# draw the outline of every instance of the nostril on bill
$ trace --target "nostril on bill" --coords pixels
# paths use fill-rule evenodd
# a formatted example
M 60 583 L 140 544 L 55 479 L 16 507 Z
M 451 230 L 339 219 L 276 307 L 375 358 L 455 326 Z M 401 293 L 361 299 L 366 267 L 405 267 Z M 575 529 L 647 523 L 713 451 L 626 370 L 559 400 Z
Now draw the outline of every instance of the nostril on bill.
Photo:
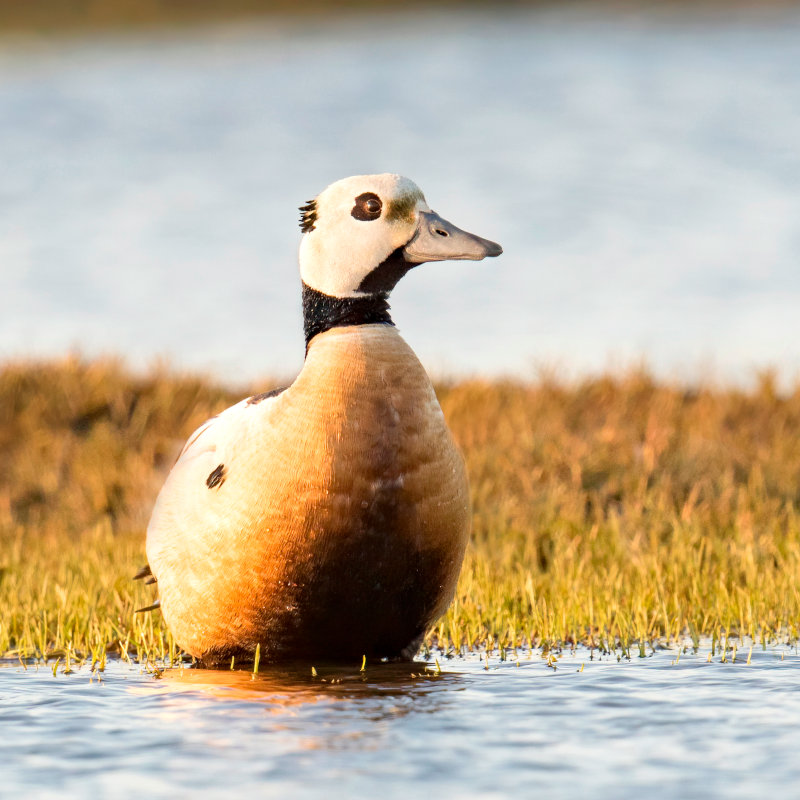
M 437 229 L 439 228 L 435 229 L 435 233 L 443 237 L 448 237 L 450 233 L 442 229 Z

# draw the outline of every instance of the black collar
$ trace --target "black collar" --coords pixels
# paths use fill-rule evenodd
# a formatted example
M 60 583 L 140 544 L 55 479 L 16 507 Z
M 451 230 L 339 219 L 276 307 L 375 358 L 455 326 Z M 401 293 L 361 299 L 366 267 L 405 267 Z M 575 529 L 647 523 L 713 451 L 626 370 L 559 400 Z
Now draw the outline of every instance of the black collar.
M 312 339 L 318 334 L 335 327 L 370 324 L 394 325 L 389 313 L 388 292 L 379 292 L 362 297 L 344 298 L 333 297 L 318 291 L 303 283 L 302 290 L 302 298 L 306 351 Z
M 394 325 L 389 313 L 388 296 L 402 277 L 417 264 L 406 261 L 404 253 L 404 246 L 400 246 L 363 278 L 356 291 L 363 292 L 365 296 L 352 298 L 340 298 L 327 295 L 312 288 L 304 283 L 302 296 L 306 350 L 314 336 L 334 327 L 367 324 L 377 324 Z

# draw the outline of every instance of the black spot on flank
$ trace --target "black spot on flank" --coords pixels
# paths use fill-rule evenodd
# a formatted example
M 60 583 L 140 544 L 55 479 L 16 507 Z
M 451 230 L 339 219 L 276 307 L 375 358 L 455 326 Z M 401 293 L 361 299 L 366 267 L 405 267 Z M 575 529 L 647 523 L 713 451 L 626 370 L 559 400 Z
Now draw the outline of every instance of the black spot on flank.
M 224 464 L 219 464 L 209 475 L 206 481 L 207 488 L 211 489 L 222 485 L 226 477 Z
M 299 207 L 301 213 L 300 220 L 300 228 L 303 233 L 308 233 L 314 230 L 317 219 L 317 209 L 316 200 L 309 200 L 306 205 Z
M 250 397 L 247 401 L 247 406 L 257 404 L 264 400 L 277 396 L 283 392 L 288 387 L 280 387 L 270 391 L 257 394 Z
M 382 202 L 376 193 L 368 192 L 362 194 L 355 198 L 355 204 L 351 212 L 351 216 L 360 221 L 373 221 L 380 217 L 382 209 Z

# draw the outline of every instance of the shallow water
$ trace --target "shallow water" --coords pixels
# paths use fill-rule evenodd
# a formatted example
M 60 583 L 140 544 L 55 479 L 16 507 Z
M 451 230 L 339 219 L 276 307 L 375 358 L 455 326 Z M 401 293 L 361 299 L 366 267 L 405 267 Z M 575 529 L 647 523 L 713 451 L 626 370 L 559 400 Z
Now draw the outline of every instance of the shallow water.
M 565 651 L 553 668 L 538 654 L 523 653 L 518 664 L 492 657 L 487 665 L 476 656 L 440 660 L 441 676 L 433 665 L 367 665 L 366 670 L 319 666 L 316 679 L 308 668 L 264 670 L 254 681 L 247 672 L 170 669 L 159 678 L 134 665 L 110 663 L 98 683 L 85 667 L 72 674 L 54 676 L 49 668 L 6 666 L 0 670 L 0 755 L 4 792 L 48 796 L 161 797 L 199 790 L 203 796 L 374 797 L 440 796 L 481 797 L 533 796 L 639 798 L 643 796 L 691 798 L 793 796 L 800 779 L 800 657 L 795 647 L 755 647 L 747 665 L 748 647 L 740 648 L 735 662 L 721 663 L 719 651 L 708 664 L 708 645 L 695 654 L 662 649 L 644 658 Z
M 434 208 L 460 225 L 503 243 L 504 257 L 484 264 L 430 264 L 411 273 L 394 293 L 394 316 L 405 336 L 433 371 L 529 373 L 536 361 L 592 370 L 644 356 L 659 372 L 748 380 L 756 367 L 774 363 L 788 374 L 800 372 L 800 11 L 702 15 L 596 13 L 571 7 L 506 14 L 455 13 L 306 20 L 134 37 L 65 40 L 58 43 L 0 41 L 0 357 L 57 353 L 74 346 L 90 354 L 113 351 L 141 365 L 160 355 L 181 366 L 211 368 L 230 380 L 296 373 L 303 355 L 296 262 L 298 205 L 336 178 L 359 172 L 398 171 L 418 180 Z

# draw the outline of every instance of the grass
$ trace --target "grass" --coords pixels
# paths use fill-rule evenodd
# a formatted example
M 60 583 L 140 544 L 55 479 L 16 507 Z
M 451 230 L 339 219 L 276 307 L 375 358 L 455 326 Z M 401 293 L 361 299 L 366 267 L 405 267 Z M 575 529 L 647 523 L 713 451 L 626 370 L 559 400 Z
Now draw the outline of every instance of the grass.
M 474 504 L 474 534 L 453 605 L 427 636 L 426 647 L 553 648 L 580 644 L 641 654 L 658 642 L 734 636 L 795 641 L 800 620 L 800 387 L 782 395 L 768 374 L 755 389 L 691 388 L 657 382 L 643 371 L 566 383 L 545 376 L 532 383 L 467 381 L 437 387 L 447 419 L 467 459 Z M 134 610 L 151 602 L 153 591 L 130 578 L 144 561 L 144 529 L 155 496 L 185 437 L 204 419 L 261 386 L 233 390 L 202 379 L 161 370 L 135 377 L 114 361 L 71 361 L 5 364 L 0 373 L 0 655 L 23 659 L 59 659 L 63 667 L 88 658 L 102 663 L 108 653 L 121 658 L 174 659 L 179 655 L 157 612 L 135 615 Z
M 453 13 L 463 10 L 487 8 L 496 12 L 498 4 L 489 4 L 484 0 L 437 0 L 431 1 L 411 0 L 399 5 L 392 3 L 377 4 L 372 0 L 305 0 L 301 3 L 288 0 L 38 0 L 34 2 L 0 2 L 0 33 L 15 32 L 35 33 L 90 32 L 104 30 L 131 30 L 249 20 L 279 16 L 291 19 L 323 14 L 329 18 L 344 14 L 393 12 L 407 10 L 428 10 L 432 7 Z M 519 7 L 519 0 L 502 0 L 499 11 Z M 530 6 L 558 2 L 558 0 L 523 0 L 523 6 Z
M 483 10 L 501 14 L 527 7 L 564 5 L 564 0 L 503 0 L 493 3 L 481 0 L 411 0 L 399 5 L 395 3 L 376 3 L 372 0 L 305 0 L 301 3 L 290 0 L 166 0 L 37 0 L 33 2 L 9 2 L 0 2 L 0 34 L 33 34 L 90 33 L 100 31 L 131 31 L 188 25 L 199 25 L 275 18 L 299 19 L 322 15 L 328 18 L 357 14 L 371 14 L 401 11 L 429 11 L 433 8 L 452 15 L 471 10 Z M 695 9 L 699 5 L 703 13 L 717 10 L 721 13 L 730 12 L 731 0 L 671 0 L 666 7 Z M 738 8 L 756 7 L 779 8 L 793 5 L 797 0 L 736 0 L 733 5 Z M 608 12 L 646 8 L 648 4 L 639 0 L 628 0 L 622 3 L 611 1 L 603 5 Z M 585 6 L 596 6 L 596 1 Z

